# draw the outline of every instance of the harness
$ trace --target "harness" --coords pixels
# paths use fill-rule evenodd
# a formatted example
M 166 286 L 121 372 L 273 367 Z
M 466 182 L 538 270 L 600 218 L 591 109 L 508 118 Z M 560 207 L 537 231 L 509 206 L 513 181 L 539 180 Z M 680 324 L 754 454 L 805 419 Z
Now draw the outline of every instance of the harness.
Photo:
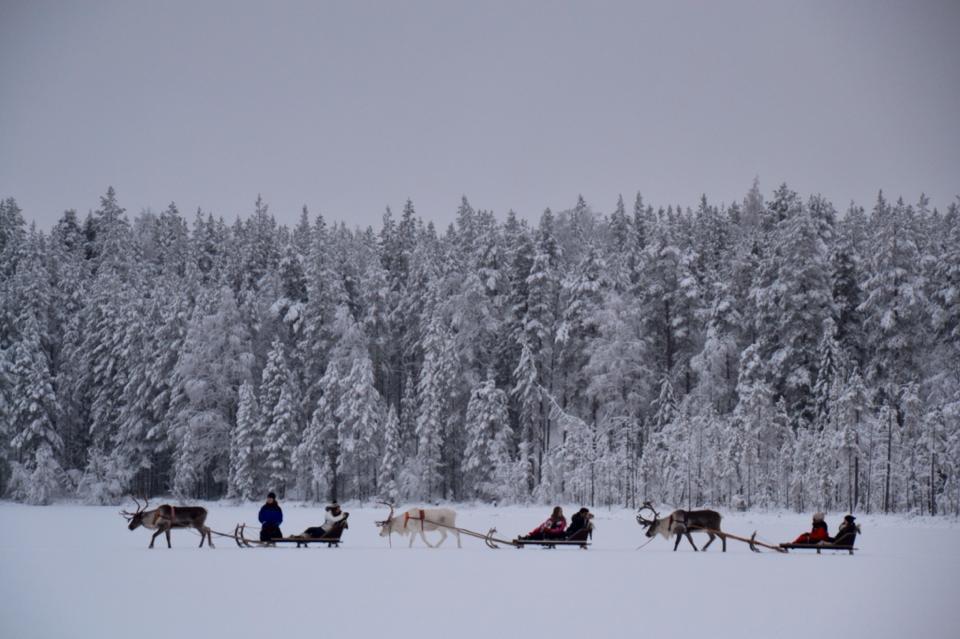
M 418 517 L 414 517 L 414 519 L 418 519 L 421 524 L 421 532 L 425 531 L 424 530 L 425 511 L 422 509 L 418 509 Z M 409 511 L 404 514 L 404 522 L 403 526 L 406 530 L 408 521 L 411 519 Z
M 667 527 L 668 530 L 672 535 L 673 531 L 673 525 L 675 521 L 684 527 L 685 531 L 687 530 L 686 517 L 686 511 L 683 511 L 684 514 L 682 518 L 679 517 L 675 518 L 672 512 L 670 516 L 669 514 L 667 521 L 668 526 Z

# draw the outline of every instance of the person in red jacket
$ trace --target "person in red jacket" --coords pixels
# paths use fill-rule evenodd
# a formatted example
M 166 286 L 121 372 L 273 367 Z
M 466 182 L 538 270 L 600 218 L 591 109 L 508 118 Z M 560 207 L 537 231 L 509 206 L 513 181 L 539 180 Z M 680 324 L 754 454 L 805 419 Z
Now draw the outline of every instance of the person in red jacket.
M 811 532 L 801 534 L 791 543 L 800 544 L 813 544 L 821 542 L 829 542 L 830 538 L 827 525 L 825 521 L 825 515 L 821 512 L 813 514 L 813 520 Z
M 521 539 L 528 540 L 533 540 L 556 539 L 564 537 L 567 522 L 559 505 L 553 509 L 551 516 L 544 522 L 525 537 L 521 537 Z

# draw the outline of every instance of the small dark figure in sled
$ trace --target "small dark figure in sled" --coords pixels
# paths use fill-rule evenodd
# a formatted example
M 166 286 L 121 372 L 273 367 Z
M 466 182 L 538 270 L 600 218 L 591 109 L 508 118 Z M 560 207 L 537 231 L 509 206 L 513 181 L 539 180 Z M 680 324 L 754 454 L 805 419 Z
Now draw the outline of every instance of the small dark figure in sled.
M 795 544 L 814 544 L 822 542 L 828 542 L 831 540 L 826 522 L 824 513 L 818 512 L 813 515 L 812 531 L 800 535 L 791 543 Z
M 588 531 L 593 528 L 592 520 L 593 516 L 586 507 L 582 507 L 578 512 L 572 515 L 570 525 L 564 533 L 564 537 L 571 538 L 579 533 L 582 534 L 585 529 Z
M 844 521 L 839 526 L 837 535 L 831 540 L 834 545 L 841 546 L 853 546 L 856 540 L 857 535 L 861 533 L 859 525 L 855 523 L 855 517 L 850 514 L 844 517 Z
M 267 542 L 273 539 L 282 538 L 282 534 L 280 526 L 283 520 L 283 515 L 282 510 L 277 502 L 275 493 L 270 492 L 267 497 L 266 503 L 262 506 L 259 512 L 259 522 L 261 523 L 260 536 L 260 541 Z
M 533 540 L 562 539 L 565 535 L 567 523 L 560 506 L 556 506 L 547 520 L 524 537 L 520 537 L 521 540 Z
M 338 503 L 334 503 L 325 507 L 325 520 L 323 526 L 309 527 L 299 537 L 312 538 L 321 538 L 329 536 L 339 528 L 347 528 L 347 520 L 349 513 L 342 511 Z

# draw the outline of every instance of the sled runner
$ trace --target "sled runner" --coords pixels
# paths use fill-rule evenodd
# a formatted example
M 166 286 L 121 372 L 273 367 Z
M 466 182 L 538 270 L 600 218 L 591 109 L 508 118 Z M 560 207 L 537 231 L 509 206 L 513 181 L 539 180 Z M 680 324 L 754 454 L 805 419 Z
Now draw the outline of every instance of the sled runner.
M 816 550 L 817 554 L 821 554 L 821 550 L 825 550 L 848 551 L 851 556 L 857 548 L 851 545 L 840 545 L 822 542 L 820 543 L 788 543 L 780 544 L 780 548 L 787 550 L 811 550 Z
M 527 539 L 517 538 L 512 542 L 517 548 L 521 548 L 525 546 L 538 546 L 550 549 L 554 549 L 559 546 L 577 546 L 585 550 L 591 544 L 588 540 L 591 532 L 591 528 L 585 528 L 578 531 L 569 537 L 549 539 Z
M 234 538 L 238 546 L 242 548 L 263 547 L 268 547 L 276 544 L 289 543 L 295 543 L 297 548 L 306 547 L 313 543 L 322 544 L 327 544 L 328 547 L 339 547 L 344 527 L 339 525 L 327 535 L 321 537 L 295 536 L 278 538 L 267 541 L 263 541 L 246 538 L 244 532 L 247 524 L 238 524 L 235 529 L 234 534 Z

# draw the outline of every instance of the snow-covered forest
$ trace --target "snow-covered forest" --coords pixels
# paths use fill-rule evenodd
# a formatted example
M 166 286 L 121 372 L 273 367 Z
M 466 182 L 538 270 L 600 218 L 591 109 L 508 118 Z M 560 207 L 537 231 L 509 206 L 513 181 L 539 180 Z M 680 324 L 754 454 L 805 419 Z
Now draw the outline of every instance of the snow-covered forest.
M 68 210 L 50 231 L 29 226 L 13 198 L 0 204 L 0 492 L 35 504 L 74 494 L 90 502 L 112 503 L 131 493 L 171 493 L 183 498 L 259 498 L 270 488 L 291 499 L 469 500 L 633 505 L 646 498 L 680 505 L 960 513 L 960 204 L 939 212 L 923 197 L 913 204 L 880 195 L 870 208 L 853 205 L 841 212 L 821 196 L 801 197 L 783 184 L 765 198 L 756 183 L 741 202 L 721 206 L 702 198 L 695 208 L 649 205 L 641 198 L 591 205 L 580 199 L 567 211 L 544 211 L 536 223 L 472 208 L 465 197 L 450 228 L 438 229 L 419 218 L 409 200 L 399 214 L 386 210 L 380 228 L 351 228 L 305 210 L 294 228 L 279 225 L 259 197 L 249 213 L 231 220 L 169 208 L 128 217 L 111 187 L 86 217 Z

